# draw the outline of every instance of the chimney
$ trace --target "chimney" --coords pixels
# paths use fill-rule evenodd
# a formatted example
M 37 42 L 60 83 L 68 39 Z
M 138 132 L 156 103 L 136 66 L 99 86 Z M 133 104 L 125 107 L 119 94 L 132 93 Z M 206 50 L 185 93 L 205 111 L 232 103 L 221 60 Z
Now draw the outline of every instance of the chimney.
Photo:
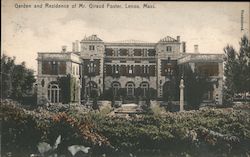
M 74 42 L 72 42 L 72 52 L 75 52 L 76 50 L 76 43 Z
M 194 45 L 194 53 L 199 53 L 198 46 L 199 45 Z
M 75 51 L 78 52 L 79 52 L 79 41 L 77 39 L 75 42 Z
M 186 53 L 186 42 L 182 42 L 182 49 L 183 53 Z
M 62 52 L 66 52 L 67 46 L 63 45 L 62 48 Z
M 177 36 L 177 41 L 180 42 L 180 36 Z

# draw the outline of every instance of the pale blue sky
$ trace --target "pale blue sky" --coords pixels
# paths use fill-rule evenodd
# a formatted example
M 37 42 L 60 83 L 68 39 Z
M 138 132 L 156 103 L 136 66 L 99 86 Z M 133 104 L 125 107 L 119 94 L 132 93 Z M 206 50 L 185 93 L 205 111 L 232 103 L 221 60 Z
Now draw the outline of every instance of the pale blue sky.
M 108 42 L 132 39 L 152 42 L 156 42 L 166 36 L 171 36 L 175 38 L 180 35 L 182 41 L 187 41 L 187 52 L 193 52 L 193 45 L 198 44 L 201 53 L 223 53 L 223 49 L 228 43 L 238 48 L 239 39 L 244 33 L 249 35 L 249 10 L 250 6 L 248 2 L 154 2 L 100 2 L 96 1 L 92 2 L 80 1 L 42 1 L 12 0 L 2 0 L 2 31 L 2 35 L 1 52 L 11 56 L 16 56 L 18 64 L 22 61 L 26 62 L 27 67 L 37 70 L 37 61 L 36 63 L 37 52 L 51 52 L 60 51 L 62 45 L 66 45 L 71 51 L 72 42 L 76 40 L 80 40 L 86 35 L 96 34 L 103 40 Z M 48 9 L 44 8 L 40 9 L 33 9 L 15 8 L 16 3 L 22 4 L 24 3 L 33 5 L 47 2 L 53 4 L 70 4 L 68 5 L 83 3 L 87 6 L 87 8 L 63 9 Z M 95 4 L 102 4 L 106 5 L 108 3 L 125 5 L 125 3 L 142 5 L 144 3 L 154 4 L 155 8 L 151 9 L 146 8 L 134 9 L 129 9 L 125 8 L 119 9 L 92 9 L 88 8 L 90 3 Z M 244 10 L 244 30 L 245 31 L 241 31 L 241 10 Z

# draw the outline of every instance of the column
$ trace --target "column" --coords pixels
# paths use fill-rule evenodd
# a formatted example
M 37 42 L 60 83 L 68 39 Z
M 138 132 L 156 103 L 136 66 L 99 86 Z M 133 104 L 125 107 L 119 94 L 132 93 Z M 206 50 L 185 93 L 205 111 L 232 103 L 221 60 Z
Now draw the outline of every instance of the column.
M 79 80 L 78 89 L 78 102 L 80 106 L 81 104 L 81 85 Z
M 185 88 L 184 83 L 183 77 L 180 82 L 180 87 L 179 85 L 180 89 L 180 112 L 184 111 L 184 86 Z

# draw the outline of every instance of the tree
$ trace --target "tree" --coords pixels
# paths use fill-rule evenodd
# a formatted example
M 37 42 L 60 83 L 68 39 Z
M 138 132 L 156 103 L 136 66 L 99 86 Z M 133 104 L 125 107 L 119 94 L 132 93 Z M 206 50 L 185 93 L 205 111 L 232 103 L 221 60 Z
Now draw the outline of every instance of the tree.
M 224 97 L 224 102 L 229 103 L 233 101 L 233 98 L 235 94 L 240 93 L 244 93 L 246 96 L 246 93 L 250 91 L 250 46 L 248 38 L 245 34 L 241 39 L 239 52 L 237 53 L 232 46 L 227 45 L 224 49 L 225 56 L 225 66 L 224 70 L 225 80 L 224 94 L 223 99 Z
M 189 65 L 185 65 L 184 67 L 183 65 L 184 75 L 184 86 L 185 84 L 184 93 L 185 101 L 187 101 L 187 103 L 190 107 L 194 109 L 198 109 L 203 99 L 204 94 L 211 88 L 211 84 L 209 81 L 208 77 L 205 75 L 204 75 L 195 69 L 194 68 L 194 72 Z M 180 80 L 182 76 L 178 76 L 179 80 L 178 78 L 179 81 L 177 81 L 180 82 Z M 179 83 L 178 84 L 177 82 L 177 88 L 179 89 Z
M 8 98 L 6 97 L 10 98 L 12 91 L 12 84 L 11 77 L 12 79 L 11 74 L 13 73 L 14 65 L 15 65 L 14 63 L 15 59 L 14 57 L 12 58 L 5 55 L 1 56 L 1 76 L 0 78 L 1 82 L 0 87 L 1 85 L 1 98 Z
M 249 41 L 246 35 L 244 35 L 241 39 L 240 44 L 240 48 L 238 56 L 238 63 L 239 77 L 238 75 L 239 81 L 237 87 L 237 92 L 240 93 L 244 93 L 246 96 L 246 92 L 249 92 L 250 90 L 250 46 Z
M 30 69 L 26 69 L 25 62 L 23 62 L 19 65 L 15 64 L 15 57 L 12 58 L 5 55 L 4 55 L 2 56 L 1 57 L 1 87 L 2 93 L 1 97 L 4 98 L 11 98 L 17 100 L 19 100 L 26 96 L 28 96 L 33 87 L 33 83 L 35 82 L 34 71 Z
M 151 114 L 151 110 L 150 105 L 151 107 L 151 101 L 149 95 L 147 98 L 146 96 L 145 102 L 146 103 L 142 105 L 142 109 L 143 109 L 145 113 L 150 114 Z
M 173 101 L 175 100 L 176 88 L 175 89 L 176 85 L 176 83 L 175 85 L 176 80 L 172 80 L 167 82 L 166 82 L 163 87 L 164 88 L 163 91 L 164 91 L 163 94 L 163 100 L 168 102 Z
M 233 97 L 236 90 L 237 83 L 239 82 L 238 79 L 239 72 L 238 68 L 237 59 L 236 61 L 237 54 L 235 50 L 232 46 L 227 45 L 224 49 L 225 57 L 226 55 L 225 60 L 224 72 L 225 78 L 225 84 L 223 93 L 223 102 L 227 104 L 231 103 L 233 101 Z

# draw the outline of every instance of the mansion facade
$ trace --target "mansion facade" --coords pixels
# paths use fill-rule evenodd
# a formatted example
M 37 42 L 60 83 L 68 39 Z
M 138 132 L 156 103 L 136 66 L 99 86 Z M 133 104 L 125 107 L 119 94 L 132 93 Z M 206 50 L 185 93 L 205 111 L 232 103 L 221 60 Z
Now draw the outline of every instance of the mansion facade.
M 186 53 L 186 43 L 180 41 L 180 36 L 173 38 L 168 36 L 154 43 L 151 43 L 133 40 L 117 42 L 105 42 L 96 35 L 90 35 L 79 42 L 77 41 L 72 43 L 72 51 L 68 51 L 64 45 L 61 52 L 39 52 L 37 60 L 38 64 L 37 91 L 37 103 L 42 104 L 46 102 L 55 103 L 63 103 L 80 102 L 92 97 L 124 97 L 132 99 L 138 96 L 142 98 L 151 97 L 155 99 L 163 99 L 169 97 L 173 92 L 171 86 L 179 86 L 178 76 L 186 74 L 180 70 L 181 66 L 189 65 L 192 70 L 197 70 L 209 76 L 213 85 L 204 97 L 204 101 L 210 101 L 222 104 L 223 65 L 223 54 L 205 54 L 199 53 L 198 45 L 194 45 L 194 53 Z

